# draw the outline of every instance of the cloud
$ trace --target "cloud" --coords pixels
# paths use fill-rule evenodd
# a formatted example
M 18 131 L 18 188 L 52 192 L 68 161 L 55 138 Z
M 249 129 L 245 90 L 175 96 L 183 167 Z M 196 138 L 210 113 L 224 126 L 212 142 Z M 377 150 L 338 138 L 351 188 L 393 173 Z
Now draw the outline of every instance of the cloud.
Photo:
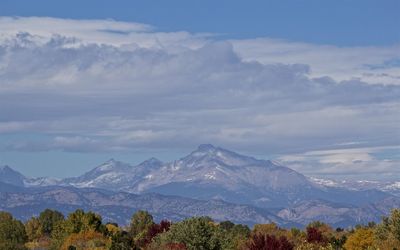
M 233 40 L 232 42 L 237 53 L 248 61 L 253 60 L 267 64 L 280 62 L 278 63 L 290 64 L 297 63 L 310 65 L 312 69 L 311 76 L 316 77 L 329 76 L 338 81 L 343 81 L 353 79 L 359 79 L 364 82 L 372 84 L 387 84 L 400 85 L 400 65 L 397 63 L 400 59 L 400 44 L 384 47 L 339 47 L 331 45 L 317 45 L 276 39 L 264 38 L 256 38 L 258 39 L 238 40 Z
M 396 180 L 400 171 L 398 167 L 400 164 L 400 146 L 383 146 L 381 147 L 364 147 L 341 149 L 327 150 L 311 151 L 300 154 L 287 155 L 280 157 L 279 161 L 283 164 L 287 165 L 303 173 L 315 176 L 319 176 L 336 178 L 361 179 L 378 180 L 389 179 Z
M 0 137 L 21 134 L 34 134 L 39 136 L 0 141 L 0 149 L 19 151 L 43 151 L 60 150 L 70 152 L 128 152 L 138 149 L 192 148 L 201 143 L 207 142 L 255 154 L 286 155 L 324 149 L 360 147 L 347 142 L 363 141 L 363 147 L 398 145 L 400 138 L 398 127 L 400 123 L 400 86 L 386 82 L 371 84 L 363 78 L 353 78 L 350 71 L 372 52 L 371 59 L 365 60 L 365 70 L 374 75 L 379 67 L 396 72 L 398 64 L 385 61 L 396 47 L 382 48 L 356 48 L 352 60 L 347 60 L 346 53 L 354 53 L 349 49 L 330 46 L 302 45 L 280 41 L 215 41 L 211 35 L 200 35 L 183 32 L 159 33 L 155 28 L 140 24 L 118 22 L 110 20 L 71 20 L 48 18 L 5 18 L 0 19 Z M 320 161 L 330 167 L 341 155 L 332 155 Z M 316 58 L 329 52 L 333 59 L 324 64 Z M 350 68 L 339 78 L 340 60 Z M 352 157 L 342 157 L 357 165 Z M 376 172 L 372 164 L 363 166 Z M 288 53 L 279 54 L 286 45 Z M 261 56 L 256 58 L 258 50 Z

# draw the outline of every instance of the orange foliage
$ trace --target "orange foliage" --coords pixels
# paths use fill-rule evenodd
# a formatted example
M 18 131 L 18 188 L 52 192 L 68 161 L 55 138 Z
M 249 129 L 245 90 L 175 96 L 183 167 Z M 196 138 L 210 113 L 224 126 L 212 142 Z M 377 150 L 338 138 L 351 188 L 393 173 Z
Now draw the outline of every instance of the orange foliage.
M 92 230 L 89 231 L 86 231 L 72 234 L 66 238 L 61 248 L 61 250 L 68 250 L 69 245 L 70 246 L 74 246 L 78 250 L 103 250 L 108 249 L 111 243 L 110 239 L 107 238 L 100 233 Z

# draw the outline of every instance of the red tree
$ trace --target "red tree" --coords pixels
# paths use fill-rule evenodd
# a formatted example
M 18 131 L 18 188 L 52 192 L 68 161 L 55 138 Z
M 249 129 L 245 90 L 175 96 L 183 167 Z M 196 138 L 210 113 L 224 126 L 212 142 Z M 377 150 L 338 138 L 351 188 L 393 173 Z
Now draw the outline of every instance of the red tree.
M 293 250 L 294 247 L 293 244 L 288 241 L 286 237 L 282 236 L 279 238 L 273 235 L 255 234 L 251 235 L 249 240 L 247 244 L 247 249 L 252 250 Z
M 150 227 L 147 232 L 144 244 L 146 245 L 150 243 L 154 237 L 155 237 L 159 234 L 168 231 L 171 225 L 171 223 L 170 222 L 166 220 L 162 220 L 159 224 L 154 224 L 151 226 Z
M 326 243 L 326 240 L 323 235 L 322 232 L 319 231 L 318 228 L 314 227 L 308 227 L 307 230 L 307 242 L 311 243 L 315 243 L 322 244 Z

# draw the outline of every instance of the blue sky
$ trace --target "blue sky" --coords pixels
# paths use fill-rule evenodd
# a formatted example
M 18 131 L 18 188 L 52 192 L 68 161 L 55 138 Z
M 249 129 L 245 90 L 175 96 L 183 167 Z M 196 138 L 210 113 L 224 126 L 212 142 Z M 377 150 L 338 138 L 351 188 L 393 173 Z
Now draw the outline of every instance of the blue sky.
M 339 178 L 398 179 L 400 159 L 400 29 L 400 3 L 396 1 L 250 1 L 157 1 L 7 1 L 0 2 L 0 165 L 6 164 L 30 176 L 72 176 L 80 174 L 111 158 L 137 163 L 153 156 L 165 161 L 173 160 L 191 151 L 202 143 L 210 143 L 258 157 L 276 160 L 305 174 Z
M 184 30 L 196 33 L 207 32 L 237 38 L 273 37 L 297 41 L 345 46 L 376 45 L 385 45 L 396 44 L 400 39 L 400 32 L 398 28 L 400 21 L 399 11 L 400 7 L 399 1 L 393 0 L 354 0 L 350 1 L 292 0 L 285 0 L 265 1 L 261 0 L 249 1 L 224 0 L 216 1 L 212 0 L 194 1 L 177 0 L 165 1 L 150 1 L 120 0 L 116 1 L 94 0 L 76 0 L 64 1 L 42 0 L 31 1 L 27 0 L 3 0 L 0 5 L 0 14 L 4 16 L 45 16 L 80 19 L 98 19 L 111 18 L 121 21 L 139 22 L 154 25 L 159 31 L 175 31 Z

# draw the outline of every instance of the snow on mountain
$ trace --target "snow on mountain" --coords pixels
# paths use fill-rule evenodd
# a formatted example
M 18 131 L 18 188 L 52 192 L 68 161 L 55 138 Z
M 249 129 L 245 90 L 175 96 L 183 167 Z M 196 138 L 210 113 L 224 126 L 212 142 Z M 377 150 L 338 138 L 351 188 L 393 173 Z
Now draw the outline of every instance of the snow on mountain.
M 274 208 L 289 207 L 303 201 L 323 199 L 328 201 L 356 205 L 362 205 L 387 197 L 387 194 L 374 190 L 365 189 L 361 190 L 342 187 L 344 183 L 309 178 L 291 169 L 267 160 L 261 160 L 246 156 L 218 147 L 205 143 L 183 158 L 168 163 L 164 163 L 154 158 L 147 160 L 136 166 L 111 159 L 80 176 L 61 180 L 47 178 L 23 179 L 23 185 L 30 186 L 62 185 L 83 188 L 89 187 L 140 194 L 141 193 L 157 193 L 165 195 L 172 195 L 205 200 L 222 200 L 234 203 L 251 205 L 264 208 L 276 207 Z
M 330 179 L 326 179 L 314 177 L 309 177 L 309 180 L 313 182 L 318 185 L 325 187 L 332 187 L 343 188 L 351 190 L 359 191 L 372 190 L 378 190 L 389 193 L 395 195 L 400 195 L 400 181 L 387 181 L 365 180 L 343 180 L 339 181 Z
M 61 181 L 60 179 L 47 177 L 31 178 L 26 177 L 17 171 L 14 170 L 8 166 L 3 166 L 1 167 L 0 168 L 0 182 L 13 185 L 16 186 L 22 187 L 23 186 L 27 187 L 36 186 L 44 186 L 59 185 Z
M 393 207 L 400 203 L 400 199 L 392 195 L 400 192 L 400 182 L 389 182 L 385 183 L 369 181 L 339 181 L 305 176 L 293 170 L 270 161 L 257 159 L 208 144 L 200 146 L 188 155 L 172 162 L 164 163 L 154 158 L 145 161 L 135 166 L 112 159 L 94 168 L 81 176 L 59 180 L 54 178 L 27 178 L 8 167 L 0 167 L 0 184 L 10 189 L 4 182 L 11 184 L 19 188 L 40 186 L 42 190 L 51 190 L 63 187 L 72 189 L 77 193 L 83 192 L 87 188 L 101 189 L 116 192 L 123 191 L 124 194 L 138 194 L 155 193 L 208 201 L 215 204 L 221 201 L 238 204 L 249 205 L 270 211 L 275 211 L 278 218 L 296 223 L 305 224 L 310 221 L 320 219 L 325 220 L 334 225 L 344 225 L 372 220 L 388 212 L 385 207 Z M 93 202 L 99 202 L 101 197 L 97 197 Z M 74 203 L 73 198 L 70 203 Z
M 23 182 L 25 187 L 32 187 L 45 186 L 49 186 L 62 185 L 62 180 L 58 178 L 48 177 L 39 177 L 37 178 L 25 178 Z
M 152 158 L 134 167 L 128 164 L 112 159 L 95 168 L 79 177 L 65 179 L 63 182 L 70 185 L 77 187 L 95 187 L 108 189 L 115 190 L 129 190 L 135 183 L 144 178 L 152 171 L 156 169 L 163 163 L 155 158 Z
M 188 155 L 172 162 L 164 163 L 154 158 L 148 160 L 136 166 L 132 166 L 112 159 L 88 172 L 78 177 L 63 180 L 64 185 L 71 185 L 77 187 L 94 187 L 117 191 L 124 191 L 132 193 L 144 193 L 153 192 L 168 195 L 175 195 L 206 200 L 217 199 L 235 203 L 248 204 L 260 207 L 285 207 L 304 200 L 317 199 L 326 199 L 340 202 L 361 203 L 383 197 L 381 193 L 348 193 L 348 191 L 335 186 L 327 187 L 312 181 L 303 175 L 293 170 L 267 160 L 261 160 L 246 156 L 218 147 L 208 144 L 204 144 Z M 357 199 L 347 199 L 352 195 L 356 195 Z

